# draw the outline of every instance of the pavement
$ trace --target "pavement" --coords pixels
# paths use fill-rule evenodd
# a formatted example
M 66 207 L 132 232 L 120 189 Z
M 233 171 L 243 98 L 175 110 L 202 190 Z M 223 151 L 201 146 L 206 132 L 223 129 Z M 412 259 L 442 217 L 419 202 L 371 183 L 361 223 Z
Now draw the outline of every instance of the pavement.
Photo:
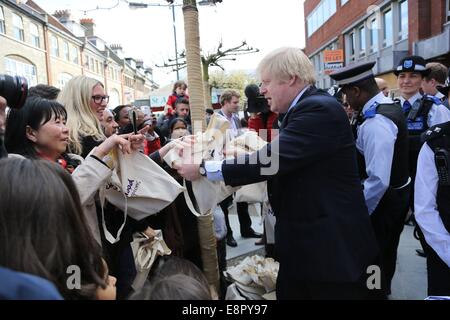
M 397 262 L 396 271 L 392 283 L 392 293 L 389 299 L 394 300 L 424 300 L 427 296 L 427 283 L 426 258 L 418 256 L 415 250 L 421 248 L 419 241 L 413 237 L 413 233 L 414 227 L 406 225 L 402 233 L 399 246 L 397 253 Z
M 415 250 L 420 248 L 420 242 L 413 237 L 413 227 L 406 224 L 402 233 L 398 250 L 398 254 L 396 271 L 392 283 L 392 293 L 389 297 L 390 300 L 424 300 L 427 296 L 427 286 L 426 259 L 417 255 Z M 241 237 L 239 231 L 239 223 L 234 204 L 230 209 L 229 218 L 234 237 L 238 244 L 235 248 L 227 246 L 227 258 L 228 266 L 234 265 L 244 258 L 255 254 L 264 255 L 264 246 L 257 246 L 254 244 L 257 239 L 246 239 Z M 249 209 L 252 222 L 252 228 L 258 232 L 262 232 L 263 228 L 258 206 L 249 205 Z M 216 210 L 220 210 L 219 206 Z
M 260 254 L 264 246 L 253 244 L 259 239 L 251 238 L 242 238 L 240 234 L 239 220 L 238 219 L 236 209 L 234 203 L 229 209 L 229 217 L 230 225 L 233 231 L 233 236 L 238 244 L 238 247 L 233 247 L 227 246 L 227 260 L 235 259 L 241 256 L 243 258 L 249 255 L 256 254 L 257 250 Z M 259 205 L 250 204 L 249 209 L 250 217 L 252 221 L 252 227 L 256 232 L 263 233 L 263 228 L 262 221 L 260 213 Z M 221 210 L 219 206 L 215 210 Z

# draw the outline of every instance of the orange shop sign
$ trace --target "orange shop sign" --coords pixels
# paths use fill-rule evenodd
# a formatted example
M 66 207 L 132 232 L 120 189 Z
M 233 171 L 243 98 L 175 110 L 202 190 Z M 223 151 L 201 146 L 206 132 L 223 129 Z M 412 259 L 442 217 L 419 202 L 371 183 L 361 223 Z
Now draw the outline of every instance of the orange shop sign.
M 344 65 L 344 52 L 341 48 L 340 50 L 324 50 L 324 70 L 326 74 L 329 74 L 335 70 L 342 68 Z

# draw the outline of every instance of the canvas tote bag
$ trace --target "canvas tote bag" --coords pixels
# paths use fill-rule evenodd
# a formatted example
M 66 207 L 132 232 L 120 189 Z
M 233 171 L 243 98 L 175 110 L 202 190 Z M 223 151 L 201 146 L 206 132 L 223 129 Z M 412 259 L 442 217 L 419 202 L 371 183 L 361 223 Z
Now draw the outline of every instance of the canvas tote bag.
M 232 149 L 239 151 L 242 153 L 251 153 L 259 150 L 265 146 L 267 142 L 260 138 L 255 131 L 246 131 L 244 134 L 238 137 L 233 140 L 227 145 L 227 149 L 230 153 Z M 268 200 L 267 189 L 267 181 L 257 183 L 243 186 L 239 188 L 236 192 L 234 199 L 235 202 L 260 203 Z
M 125 224 L 127 215 L 137 220 L 140 220 L 160 211 L 174 201 L 179 194 L 183 191 L 183 187 L 156 163 L 147 156 L 139 152 L 135 152 L 131 154 L 124 154 L 116 149 L 112 155 L 115 165 L 110 182 L 105 187 L 100 190 L 100 199 L 102 210 L 103 229 L 107 240 L 111 243 L 117 243 L 120 239 L 120 234 Z M 106 200 L 124 212 L 124 220 L 115 238 L 108 230 L 105 223 L 103 207 Z

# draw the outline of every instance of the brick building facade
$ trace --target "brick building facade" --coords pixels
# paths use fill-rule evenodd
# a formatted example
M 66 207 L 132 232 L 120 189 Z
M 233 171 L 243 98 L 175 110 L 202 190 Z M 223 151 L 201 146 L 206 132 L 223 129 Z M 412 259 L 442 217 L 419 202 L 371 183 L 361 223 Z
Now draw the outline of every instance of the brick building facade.
M 396 79 L 392 71 L 403 57 L 412 54 L 421 55 L 429 61 L 437 61 L 450 66 L 450 0 L 306 0 L 304 3 L 306 43 L 305 52 L 313 62 L 317 71 L 317 86 L 324 88 L 331 86 L 332 82 L 324 69 L 324 50 L 335 49 L 342 49 L 344 53 L 344 65 L 367 61 L 377 61 L 374 72 L 379 76 L 387 80 L 392 90 L 396 90 Z

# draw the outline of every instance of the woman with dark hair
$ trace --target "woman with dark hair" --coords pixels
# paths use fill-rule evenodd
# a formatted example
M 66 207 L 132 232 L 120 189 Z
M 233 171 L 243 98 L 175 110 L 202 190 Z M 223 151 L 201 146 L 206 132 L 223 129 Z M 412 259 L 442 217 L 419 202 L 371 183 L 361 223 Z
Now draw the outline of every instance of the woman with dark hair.
M 129 124 L 130 124 L 130 120 L 128 115 L 128 111 L 133 107 L 130 105 L 120 105 L 113 109 L 115 115 L 115 119 L 114 120 L 118 123 L 119 127 L 119 129 L 123 129 L 124 128 Z
M 8 114 L 5 136 L 5 146 L 10 154 L 17 154 L 26 158 L 39 159 L 44 159 L 59 163 L 64 168 L 71 173 L 79 192 L 85 215 L 95 239 L 100 243 L 100 235 L 94 197 L 98 190 L 105 184 L 112 174 L 112 161 L 108 160 L 108 154 L 114 147 L 119 146 L 124 153 L 130 153 L 141 145 L 139 140 L 129 141 L 126 136 L 112 135 L 95 148 L 86 159 L 76 155 L 66 153 L 70 133 L 65 124 L 67 115 L 64 107 L 58 102 L 36 97 L 30 97 L 21 109 L 11 109 Z M 131 135 L 129 139 L 139 137 Z
M 71 173 L 80 163 L 83 159 L 66 153 L 67 146 L 69 141 L 69 130 L 66 125 L 67 115 L 65 108 L 58 102 L 34 96 L 27 99 L 25 105 L 20 109 L 11 109 L 8 114 L 7 121 L 7 127 L 5 133 L 5 146 L 9 153 L 13 153 L 21 155 L 28 158 L 41 158 L 53 161 L 57 161 Z M 120 145 L 125 152 L 131 152 L 131 144 L 123 137 L 113 135 L 102 143 L 93 151 L 92 156 L 101 164 L 102 160 L 116 145 Z
M 190 134 L 187 128 L 188 128 L 188 124 L 186 120 L 182 118 L 175 118 L 170 121 L 169 126 L 169 136 L 170 140 L 178 139 L 179 138 Z
M 83 215 L 79 196 L 71 176 L 56 164 L 46 161 L 14 158 L 0 160 L 0 181 L 9 181 L 0 185 L 0 201 L 2 205 L 0 209 L 0 265 L 14 270 L 31 274 L 44 278 L 55 284 L 62 296 L 66 299 L 95 299 L 100 296 L 104 296 L 104 289 L 108 289 L 108 298 L 115 298 L 114 279 L 107 278 L 107 269 L 101 256 L 99 248 L 89 230 L 85 219 Z
M 154 268 L 149 276 L 149 280 L 142 289 L 130 297 L 130 300 L 208 300 L 217 299 L 217 294 L 213 288 L 209 284 L 204 274 L 195 264 L 188 260 L 174 256 L 164 256 L 158 258 Z

